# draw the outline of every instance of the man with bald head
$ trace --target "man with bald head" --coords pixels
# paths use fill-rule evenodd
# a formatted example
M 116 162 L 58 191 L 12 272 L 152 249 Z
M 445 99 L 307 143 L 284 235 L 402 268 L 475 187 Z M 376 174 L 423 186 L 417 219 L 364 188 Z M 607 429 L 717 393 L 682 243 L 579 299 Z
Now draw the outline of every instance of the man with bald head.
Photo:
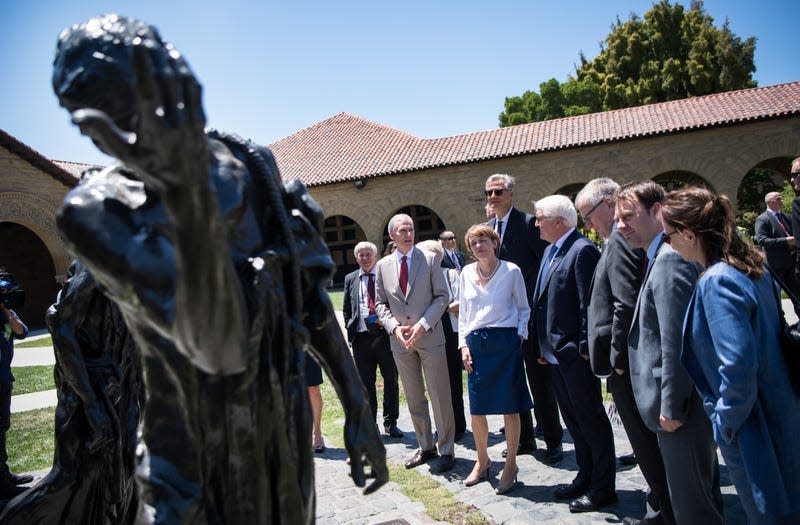
M 767 209 L 756 218 L 755 225 L 755 232 L 754 241 L 764 252 L 772 274 L 776 276 L 794 293 L 796 297 L 800 297 L 800 284 L 795 276 L 795 268 L 797 251 L 790 218 L 782 211 L 783 201 L 781 193 L 777 192 L 768 192 L 764 198 Z

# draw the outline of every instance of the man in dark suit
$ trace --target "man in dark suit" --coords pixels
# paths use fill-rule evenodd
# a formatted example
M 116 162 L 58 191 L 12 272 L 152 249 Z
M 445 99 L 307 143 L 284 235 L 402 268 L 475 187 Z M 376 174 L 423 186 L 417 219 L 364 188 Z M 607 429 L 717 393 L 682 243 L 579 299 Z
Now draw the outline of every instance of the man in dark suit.
M 454 269 L 460 272 L 465 264 L 465 254 L 458 250 L 456 237 L 452 231 L 444 231 L 439 235 L 439 240 L 442 246 L 444 253 L 441 265 L 442 267 Z
M 414 247 L 414 223 L 409 215 L 397 214 L 389 220 L 388 231 L 398 250 L 377 262 L 376 307 L 381 324 L 391 338 L 391 349 L 405 393 L 415 432 L 420 448 L 405 463 L 405 468 L 413 468 L 441 455 L 440 459 L 430 468 L 433 473 L 442 473 L 454 467 L 454 421 L 443 331 L 440 320 L 449 302 L 449 296 L 446 279 L 434 255 L 425 253 Z M 428 401 L 425 395 L 426 387 L 429 393 L 438 435 L 438 443 L 434 443 Z
M 579 471 L 571 484 L 558 487 L 554 492 L 557 499 L 572 499 L 569 506 L 571 512 L 589 512 L 618 501 L 615 489 L 615 459 L 612 429 L 603 405 L 600 381 L 592 373 L 589 361 L 587 334 L 587 308 L 591 283 L 600 255 L 594 244 L 576 230 L 577 213 L 569 198 L 562 195 L 553 195 L 536 202 L 535 218 L 543 240 L 551 243 L 540 268 L 534 294 L 534 304 L 531 317 L 540 348 L 539 362 L 552 368 L 553 384 L 562 416 L 573 439 Z
M 793 159 L 790 169 L 790 181 L 797 196 L 793 199 L 791 209 L 791 216 L 792 232 L 800 232 L 800 157 Z M 795 277 L 800 276 L 800 268 L 796 268 Z M 795 263 L 800 267 L 800 262 Z
M 670 240 L 664 233 L 660 219 L 661 204 L 665 198 L 665 190 L 653 181 L 631 182 L 617 190 L 615 213 L 618 229 L 632 247 L 646 250 L 647 267 L 636 305 L 628 341 L 629 370 L 636 403 L 643 420 L 649 429 L 656 433 L 664 465 L 675 522 L 679 524 L 720 525 L 724 522 L 717 456 L 710 423 L 691 378 L 680 361 L 683 321 L 699 273 L 696 265 L 687 262 L 669 246 Z
M 487 179 L 485 187 L 488 209 L 495 216 L 487 222 L 500 235 L 500 244 L 497 255 L 500 259 L 515 263 L 521 270 L 525 281 L 528 298 L 531 303 L 542 255 L 547 245 L 540 237 L 539 229 L 535 224 L 534 217 L 515 208 L 513 202 L 514 178 L 505 174 L 494 174 Z M 526 372 L 534 403 L 534 413 L 538 424 L 542 431 L 547 450 L 540 458 L 543 462 L 550 464 L 560 461 L 563 457 L 562 446 L 562 430 L 558 415 L 558 406 L 553 388 L 552 373 L 549 367 L 540 365 L 537 361 L 539 353 L 538 342 L 532 337 L 524 342 L 524 352 Z M 536 448 L 534 426 L 530 411 L 525 410 L 520 413 L 521 430 L 518 454 L 532 453 Z
M 596 377 L 607 377 L 607 390 L 611 393 L 619 415 L 636 457 L 641 459 L 640 468 L 650 489 L 647 496 L 648 510 L 643 520 L 625 517 L 626 523 L 655 523 L 674 524 L 665 473 L 656 434 L 647 428 L 637 408 L 630 379 L 628 356 L 628 336 L 644 270 L 644 250 L 632 249 L 617 229 L 614 219 L 614 194 L 620 185 L 608 178 L 599 178 L 591 181 L 577 194 L 575 202 L 586 226 L 599 234 L 605 241 L 592 284 L 588 309 L 588 344 L 591 368 Z
M 360 269 L 345 276 L 344 287 L 343 316 L 349 342 L 353 350 L 353 356 L 357 369 L 367 391 L 373 418 L 377 416 L 376 369 L 379 368 L 383 381 L 383 423 L 386 434 L 394 438 L 403 438 L 403 433 L 396 425 L 399 414 L 399 399 L 398 372 L 390 349 L 389 336 L 381 326 L 376 311 L 375 279 L 376 275 L 377 247 L 371 242 L 359 242 L 353 250 Z
M 458 308 L 458 276 L 465 263 L 465 256 L 463 252 L 457 250 L 457 242 L 453 231 L 444 231 L 439 235 L 439 240 L 442 250 L 442 257 L 441 266 L 446 269 L 448 288 L 451 293 L 450 304 L 441 319 L 445 337 L 445 342 L 455 426 L 455 442 L 461 441 L 466 430 L 466 421 L 463 398 L 463 364 L 461 352 L 458 346 L 458 326 L 457 322 Z
M 800 297 L 800 281 L 796 280 L 795 272 L 796 246 L 792 228 L 791 219 L 782 212 L 783 199 L 781 194 L 777 192 L 770 192 L 765 195 L 766 210 L 756 218 L 754 242 L 764 251 L 768 263 L 773 273 L 794 293 L 796 297 Z

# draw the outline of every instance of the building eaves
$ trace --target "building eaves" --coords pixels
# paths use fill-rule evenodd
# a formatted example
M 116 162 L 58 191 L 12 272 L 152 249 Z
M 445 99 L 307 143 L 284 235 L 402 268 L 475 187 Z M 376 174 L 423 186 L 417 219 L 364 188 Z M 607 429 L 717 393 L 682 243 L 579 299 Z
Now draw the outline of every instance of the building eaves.
M 0 146 L 24 160 L 33 166 L 38 168 L 51 176 L 56 180 L 68 187 L 74 187 L 77 183 L 79 179 L 70 171 L 50 160 L 6 132 L 0 128 Z
M 778 85 L 722 93 L 630 108 L 564 118 L 435 139 L 425 139 L 345 113 L 341 113 L 270 145 L 283 175 L 287 179 L 300 178 L 308 187 L 441 167 L 656 136 L 800 114 L 800 81 Z

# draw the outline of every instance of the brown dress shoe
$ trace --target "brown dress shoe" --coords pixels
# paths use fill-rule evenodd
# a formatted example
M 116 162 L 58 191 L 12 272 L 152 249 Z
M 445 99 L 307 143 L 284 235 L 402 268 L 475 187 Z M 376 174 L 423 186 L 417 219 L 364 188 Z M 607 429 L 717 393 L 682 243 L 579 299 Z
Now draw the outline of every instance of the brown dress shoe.
M 433 449 L 425 451 L 418 449 L 415 454 L 406 461 L 404 465 L 406 469 L 410 469 L 416 467 L 425 463 L 429 460 L 434 458 L 439 455 L 434 447 Z

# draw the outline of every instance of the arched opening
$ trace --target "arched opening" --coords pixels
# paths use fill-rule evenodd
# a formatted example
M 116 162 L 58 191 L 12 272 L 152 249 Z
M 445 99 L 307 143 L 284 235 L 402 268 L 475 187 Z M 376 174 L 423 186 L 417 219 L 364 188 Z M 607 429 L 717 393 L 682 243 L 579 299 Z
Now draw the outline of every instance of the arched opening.
M 784 198 L 783 211 L 791 215 L 791 202 L 796 195 L 789 181 L 789 176 L 792 158 L 786 157 L 767 159 L 752 167 L 742 179 L 737 191 L 736 201 L 737 211 L 736 221 L 739 228 L 746 236 L 753 237 L 755 220 L 765 209 L 764 196 L 770 192 L 781 192 Z
M 662 173 L 651 179 L 665 188 L 669 192 L 677 189 L 681 189 L 692 186 L 697 186 L 706 188 L 710 190 L 715 191 L 712 185 L 700 176 L 694 173 L 685 171 L 675 170 Z
M 55 279 L 55 267 L 50 254 L 45 244 L 33 231 L 19 224 L 4 221 L 0 226 L 0 245 L 2 249 L 0 253 L 0 266 L 13 273 L 21 287 L 25 290 L 25 306 L 17 312 L 30 329 L 37 329 L 45 327 L 45 315 L 50 305 L 54 302 L 58 289 Z
M 410 205 L 397 210 L 392 216 L 399 214 L 407 214 L 413 219 L 415 230 L 415 242 L 431 239 L 438 239 L 439 233 L 445 230 L 445 225 L 439 216 L 431 209 L 421 205 Z M 380 250 L 381 254 L 385 250 L 386 246 L 390 240 L 387 229 L 388 225 L 388 219 L 384 227 L 383 245 Z
M 332 279 L 334 288 L 342 286 L 346 275 L 359 268 L 353 253 L 354 247 L 360 242 L 366 240 L 366 236 L 362 228 L 352 219 L 343 215 L 335 215 L 325 219 L 323 227 L 323 236 L 333 259 L 337 266 L 337 270 Z
M 568 196 L 574 203 L 575 198 L 580 190 L 584 187 L 586 183 L 574 183 L 565 186 L 557 190 L 555 194 Z
M 568 196 L 574 205 L 576 196 L 586 184 L 582 182 L 580 183 L 575 183 L 567 185 L 557 190 L 555 194 Z M 582 217 L 580 213 L 578 214 L 577 228 L 579 232 L 587 237 L 598 245 L 601 245 L 603 241 L 602 237 L 594 231 L 586 228 Z

